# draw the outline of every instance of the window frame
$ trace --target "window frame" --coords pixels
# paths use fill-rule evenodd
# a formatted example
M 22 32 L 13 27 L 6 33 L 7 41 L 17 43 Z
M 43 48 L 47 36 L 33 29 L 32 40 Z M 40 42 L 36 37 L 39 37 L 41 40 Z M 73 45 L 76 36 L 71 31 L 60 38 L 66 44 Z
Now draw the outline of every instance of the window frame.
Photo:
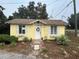
M 26 26 L 24 25 L 19 25 L 19 34 L 25 34 L 26 32 Z
M 53 26 L 52 24 L 50 31 L 51 34 L 57 34 L 57 26 Z

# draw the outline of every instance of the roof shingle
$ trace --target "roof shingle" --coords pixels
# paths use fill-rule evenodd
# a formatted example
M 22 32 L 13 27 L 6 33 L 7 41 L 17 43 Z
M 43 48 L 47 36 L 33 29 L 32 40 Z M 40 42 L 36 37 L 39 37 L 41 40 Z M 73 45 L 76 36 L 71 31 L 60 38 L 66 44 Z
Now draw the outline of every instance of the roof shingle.
M 39 20 L 41 19 L 34 20 L 36 19 L 15 19 L 11 20 L 5 23 L 12 24 L 31 24 L 36 21 L 39 21 L 45 24 L 52 25 L 65 25 L 66 23 L 64 21 L 60 20 L 55 20 L 51 19 L 53 20 L 47 20 L 43 19 Z

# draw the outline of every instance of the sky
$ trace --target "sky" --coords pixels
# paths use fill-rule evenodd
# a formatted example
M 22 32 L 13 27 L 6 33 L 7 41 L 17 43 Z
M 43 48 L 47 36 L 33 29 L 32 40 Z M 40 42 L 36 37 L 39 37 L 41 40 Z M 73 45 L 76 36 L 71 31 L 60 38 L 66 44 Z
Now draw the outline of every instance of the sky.
M 17 8 L 19 8 L 20 6 L 23 5 L 27 7 L 30 1 L 34 1 L 36 5 L 38 2 L 41 2 L 43 4 L 45 3 L 47 7 L 46 7 L 48 15 L 51 20 L 53 18 L 53 19 L 61 19 L 67 21 L 67 19 L 72 13 L 75 13 L 73 12 L 74 10 L 73 10 L 73 2 L 68 7 L 66 7 L 68 3 L 69 4 L 69 2 L 71 2 L 72 0 L 0 0 L 0 5 L 3 6 L 6 9 L 3 11 L 4 13 L 8 17 L 9 15 L 12 15 L 12 13 L 13 13 L 18 10 Z M 79 12 L 79 0 L 76 0 L 76 10 L 77 10 L 77 13 Z M 66 8 L 65 7 L 66 7 Z M 64 8 L 65 8 L 65 9 Z M 63 9 L 64 9 L 64 10 Z M 62 11 L 63 10 L 63 11 Z

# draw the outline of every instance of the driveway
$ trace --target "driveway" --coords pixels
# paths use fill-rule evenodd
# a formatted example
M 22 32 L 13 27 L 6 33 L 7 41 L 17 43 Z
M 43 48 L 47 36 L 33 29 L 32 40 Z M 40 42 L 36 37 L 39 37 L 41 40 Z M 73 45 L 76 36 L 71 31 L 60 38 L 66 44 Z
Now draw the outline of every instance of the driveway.
M 20 54 L 16 53 L 8 52 L 1 50 L 0 51 L 0 59 L 38 59 L 42 59 L 40 57 L 38 58 L 36 56 L 34 52 L 33 54 L 33 52 L 27 55 Z

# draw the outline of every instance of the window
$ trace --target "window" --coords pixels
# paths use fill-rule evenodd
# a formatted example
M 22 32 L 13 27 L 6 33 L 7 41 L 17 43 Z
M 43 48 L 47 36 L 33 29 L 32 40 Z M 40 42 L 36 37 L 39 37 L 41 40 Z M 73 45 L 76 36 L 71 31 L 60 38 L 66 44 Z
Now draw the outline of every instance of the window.
M 19 34 L 25 34 L 25 25 L 19 25 Z
M 51 34 L 57 34 L 57 26 L 51 26 Z

